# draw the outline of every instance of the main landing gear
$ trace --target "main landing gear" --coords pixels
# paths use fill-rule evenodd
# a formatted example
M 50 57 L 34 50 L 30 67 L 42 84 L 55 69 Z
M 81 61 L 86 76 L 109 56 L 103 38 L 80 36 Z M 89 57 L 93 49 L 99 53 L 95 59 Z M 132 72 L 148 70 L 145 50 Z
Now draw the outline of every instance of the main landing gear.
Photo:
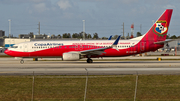
M 87 59 L 87 63 L 93 63 L 93 60 L 89 58 Z

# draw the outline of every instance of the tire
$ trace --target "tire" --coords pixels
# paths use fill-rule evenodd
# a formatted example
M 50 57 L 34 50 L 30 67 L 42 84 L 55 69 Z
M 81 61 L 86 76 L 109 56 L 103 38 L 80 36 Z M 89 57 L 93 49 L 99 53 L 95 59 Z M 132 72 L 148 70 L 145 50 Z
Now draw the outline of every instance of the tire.
M 93 63 L 93 60 L 88 58 L 87 61 L 87 63 Z
M 24 62 L 24 60 L 20 60 L 20 63 L 23 64 Z

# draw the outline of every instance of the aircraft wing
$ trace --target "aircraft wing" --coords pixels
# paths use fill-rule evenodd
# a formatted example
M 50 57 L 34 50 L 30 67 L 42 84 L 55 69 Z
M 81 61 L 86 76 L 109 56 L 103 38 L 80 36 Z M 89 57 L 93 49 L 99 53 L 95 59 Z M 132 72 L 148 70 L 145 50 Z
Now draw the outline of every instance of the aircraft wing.
M 113 48 L 111 47 L 107 47 L 105 48 L 101 48 L 88 50 L 82 51 L 80 51 L 80 54 L 85 55 L 99 55 L 106 52 L 103 51 L 110 48 Z
M 154 42 L 154 44 L 164 44 L 172 41 L 176 41 L 172 39 L 168 39 L 164 41 Z
M 80 51 L 80 54 L 85 55 L 99 55 L 103 53 L 105 53 L 104 50 L 112 48 L 117 46 L 118 43 L 121 36 L 120 35 L 110 47 L 102 48 L 94 49 L 88 50 Z

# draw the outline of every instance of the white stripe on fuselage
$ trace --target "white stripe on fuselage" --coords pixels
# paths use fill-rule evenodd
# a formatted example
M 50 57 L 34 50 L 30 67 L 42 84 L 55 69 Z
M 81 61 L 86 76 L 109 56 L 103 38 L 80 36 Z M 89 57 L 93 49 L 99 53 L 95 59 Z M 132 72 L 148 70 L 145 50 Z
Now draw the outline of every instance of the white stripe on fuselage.
M 59 46 L 74 45 L 86 45 L 99 46 L 103 46 L 108 47 L 106 46 L 111 46 L 115 40 L 79 40 L 75 41 L 38 41 L 26 42 L 14 45 L 14 46 L 18 46 L 18 48 L 9 48 L 9 50 L 17 51 L 22 52 L 29 52 L 38 51 L 46 49 L 55 47 Z M 117 46 L 119 46 L 116 48 L 120 49 L 124 49 L 128 48 L 137 44 L 143 36 L 129 40 L 121 40 L 119 41 Z

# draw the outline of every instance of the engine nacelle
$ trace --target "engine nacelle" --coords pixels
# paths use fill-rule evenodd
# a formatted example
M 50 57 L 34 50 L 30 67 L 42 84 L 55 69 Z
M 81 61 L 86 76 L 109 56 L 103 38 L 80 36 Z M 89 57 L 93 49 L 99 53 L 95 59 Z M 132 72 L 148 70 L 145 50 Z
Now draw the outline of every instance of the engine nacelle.
M 63 60 L 68 61 L 73 61 L 81 59 L 81 58 L 80 54 L 76 53 L 63 53 Z

